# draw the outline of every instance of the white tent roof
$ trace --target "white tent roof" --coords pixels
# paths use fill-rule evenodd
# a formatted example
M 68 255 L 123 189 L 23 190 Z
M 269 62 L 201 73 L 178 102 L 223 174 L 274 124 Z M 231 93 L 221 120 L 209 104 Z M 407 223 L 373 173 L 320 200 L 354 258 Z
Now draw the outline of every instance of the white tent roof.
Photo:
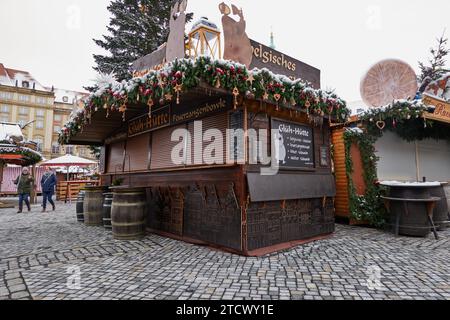
M 65 154 L 67 155 L 57 158 L 42 163 L 39 165 L 44 166 L 62 167 L 65 166 L 88 166 L 95 165 L 98 163 L 97 162 L 86 159 L 68 154 Z
M 23 136 L 22 131 L 19 125 L 18 124 L 6 123 L 2 123 L 4 122 L 0 123 L 0 141 L 8 140 L 11 139 L 19 141 L 23 141 Z
M 69 169 L 69 173 L 74 174 L 82 174 L 89 173 L 90 171 L 89 169 L 78 166 L 71 166 Z M 56 172 L 61 173 L 67 174 L 67 167 L 63 167 L 56 169 Z

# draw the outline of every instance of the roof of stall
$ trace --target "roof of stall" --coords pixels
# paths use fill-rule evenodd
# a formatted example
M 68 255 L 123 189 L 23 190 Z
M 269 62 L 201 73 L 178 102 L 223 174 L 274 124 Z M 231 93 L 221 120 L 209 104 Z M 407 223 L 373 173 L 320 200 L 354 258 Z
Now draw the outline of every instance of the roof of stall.
M 195 59 L 180 59 L 166 65 L 162 70 L 152 71 L 149 74 L 119 83 L 113 82 L 106 84 L 89 96 L 85 103 L 85 108 L 76 112 L 61 131 L 59 139 L 61 144 L 89 144 L 102 145 L 106 139 L 123 127 L 125 121 L 144 114 L 160 106 L 167 105 L 169 101 L 175 109 L 178 103 L 183 104 L 208 98 L 215 97 L 232 96 L 235 103 L 242 102 L 244 98 L 263 101 L 285 109 L 308 113 L 324 117 L 332 117 L 337 121 L 345 121 L 349 114 L 345 102 L 334 93 L 315 88 L 300 79 L 294 81 L 283 75 L 276 75 L 266 69 L 257 69 L 249 70 L 242 64 L 224 60 L 216 60 L 206 57 L 200 57 Z

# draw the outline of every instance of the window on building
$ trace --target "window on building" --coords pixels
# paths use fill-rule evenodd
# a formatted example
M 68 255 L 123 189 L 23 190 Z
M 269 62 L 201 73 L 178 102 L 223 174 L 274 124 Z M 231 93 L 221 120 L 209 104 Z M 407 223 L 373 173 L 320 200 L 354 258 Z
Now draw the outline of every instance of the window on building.
M 9 116 L 4 115 L 0 117 L 0 121 L 3 122 L 10 122 Z
M 36 121 L 35 125 L 36 129 L 43 129 L 44 127 L 44 121 L 40 120 Z
M 68 103 L 69 99 L 68 96 L 64 96 L 62 99 L 64 103 Z
M 74 151 L 74 147 L 72 146 L 67 146 L 66 149 L 66 154 L 68 154 L 73 155 Z
M 9 92 L 0 92 L 0 98 L 7 100 L 13 100 L 13 93 Z
M 9 113 L 10 111 L 10 106 L 8 105 L 2 105 L 0 109 L 0 112 L 5 113 Z
M 54 133 L 59 133 L 61 131 L 61 127 L 56 125 L 54 127 Z
M 54 121 L 59 122 L 63 121 L 62 120 L 62 115 L 56 114 L 58 115 L 54 115 Z
M 47 99 L 43 97 L 37 97 L 36 100 L 37 103 L 42 105 L 46 105 L 47 103 Z
M 37 110 L 36 111 L 36 116 L 41 118 L 45 117 L 45 110 L 39 109 Z
M 59 154 L 60 152 L 60 145 L 55 143 L 55 144 L 52 145 L 52 154 Z
M 22 115 L 28 115 L 29 109 L 25 107 L 20 107 L 19 110 L 19 114 Z
M 22 81 L 22 87 L 25 88 L 29 88 L 30 87 L 30 83 L 27 81 Z
M 19 100 L 25 102 L 29 102 L 30 100 L 30 96 L 26 95 L 19 95 Z
M 84 148 L 80 148 L 79 150 L 79 154 L 82 158 L 83 157 L 86 155 L 86 149 Z

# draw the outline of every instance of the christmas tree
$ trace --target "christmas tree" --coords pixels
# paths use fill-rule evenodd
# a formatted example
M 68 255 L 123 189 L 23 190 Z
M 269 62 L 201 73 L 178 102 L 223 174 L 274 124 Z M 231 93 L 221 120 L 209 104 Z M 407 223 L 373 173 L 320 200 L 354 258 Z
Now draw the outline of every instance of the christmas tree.
M 446 73 L 450 71 L 445 68 L 446 64 L 446 56 L 450 53 L 450 49 L 447 48 L 448 38 L 446 38 L 444 33 L 441 37 L 437 39 L 437 46 L 430 49 L 431 58 L 430 56 L 427 63 L 419 62 L 419 67 L 421 71 L 421 74 L 418 78 L 419 82 L 422 83 L 422 87 L 426 87 L 427 84 L 440 78 Z
M 99 72 L 105 74 L 114 73 L 119 81 L 131 78 L 130 67 L 132 62 L 154 51 L 167 40 L 169 29 L 169 20 L 171 12 L 171 7 L 175 1 L 159 0 L 113 0 L 108 8 L 112 16 L 109 26 L 107 28 L 109 35 L 104 35 L 102 40 L 94 40 L 97 45 L 106 50 L 110 54 L 104 55 L 93 55 L 97 65 L 94 69 Z M 192 20 L 192 14 L 187 14 L 187 21 Z

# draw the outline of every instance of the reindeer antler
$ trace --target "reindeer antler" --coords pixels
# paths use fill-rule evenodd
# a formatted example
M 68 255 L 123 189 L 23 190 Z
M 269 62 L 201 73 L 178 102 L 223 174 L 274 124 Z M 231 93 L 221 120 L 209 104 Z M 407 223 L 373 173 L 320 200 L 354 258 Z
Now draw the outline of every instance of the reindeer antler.
M 179 13 L 182 13 L 186 11 L 187 7 L 187 0 L 182 0 L 179 4 L 179 9 L 178 7 Z

